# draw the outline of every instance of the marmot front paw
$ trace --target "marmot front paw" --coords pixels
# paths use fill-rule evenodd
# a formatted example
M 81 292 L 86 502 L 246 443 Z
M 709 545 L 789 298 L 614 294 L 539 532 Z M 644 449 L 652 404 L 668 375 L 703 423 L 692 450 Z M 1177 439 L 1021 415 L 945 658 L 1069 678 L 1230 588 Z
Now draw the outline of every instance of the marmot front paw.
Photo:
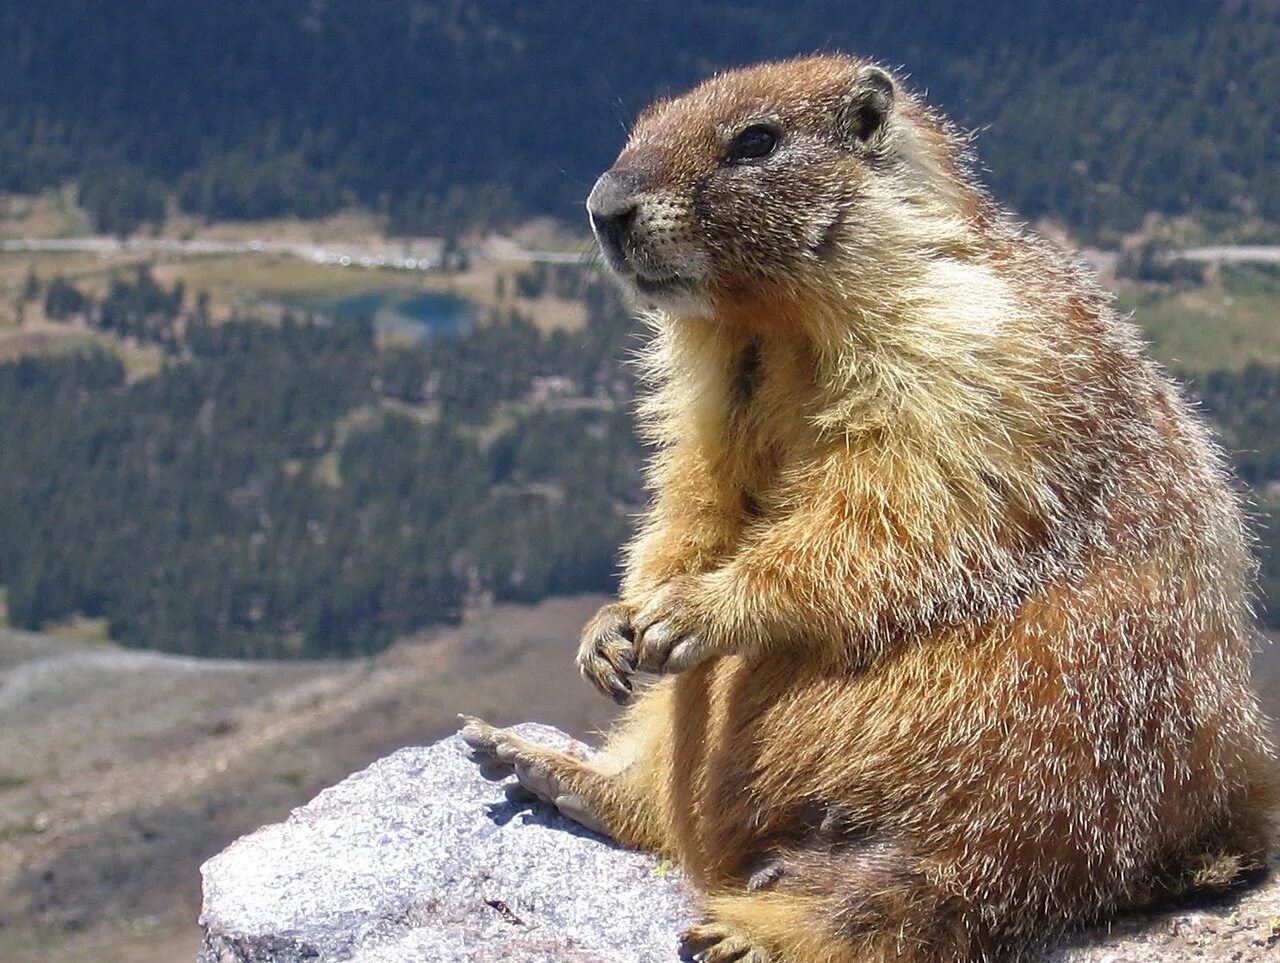
M 682 672 L 712 655 L 708 622 L 693 604 L 696 586 L 694 576 L 680 576 L 666 583 L 641 606 L 632 619 L 635 640 L 636 666 L 639 671 L 668 674 Z
M 633 607 L 619 602 L 603 606 L 584 628 L 576 661 L 579 670 L 585 679 L 620 704 L 628 703 L 632 695 L 631 677 L 636 671 L 635 633 L 632 626 Z

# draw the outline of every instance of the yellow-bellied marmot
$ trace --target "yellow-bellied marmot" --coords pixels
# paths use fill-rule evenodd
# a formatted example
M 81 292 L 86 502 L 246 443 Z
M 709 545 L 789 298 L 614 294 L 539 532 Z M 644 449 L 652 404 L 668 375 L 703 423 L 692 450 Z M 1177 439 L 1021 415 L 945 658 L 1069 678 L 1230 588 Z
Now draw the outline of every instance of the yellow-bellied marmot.
M 702 890 L 706 921 L 685 935 L 685 951 L 708 961 L 953 961 L 1020 958 L 1066 927 L 1179 890 L 1228 885 L 1262 866 L 1274 796 L 1271 753 L 1249 680 L 1251 565 L 1238 502 L 1205 428 L 1082 270 L 1013 224 L 975 184 L 961 138 L 881 69 L 848 57 L 824 56 L 726 73 L 643 113 L 616 165 L 597 182 L 587 206 L 605 257 L 618 276 L 652 306 L 656 337 L 646 353 L 656 387 L 642 414 L 658 450 L 650 470 L 654 502 L 628 552 L 621 598 L 588 625 L 577 662 L 589 681 L 626 701 L 636 673 L 655 673 L 591 764 L 553 752 L 472 719 L 462 732 L 477 752 L 590 826 L 676 859 Z

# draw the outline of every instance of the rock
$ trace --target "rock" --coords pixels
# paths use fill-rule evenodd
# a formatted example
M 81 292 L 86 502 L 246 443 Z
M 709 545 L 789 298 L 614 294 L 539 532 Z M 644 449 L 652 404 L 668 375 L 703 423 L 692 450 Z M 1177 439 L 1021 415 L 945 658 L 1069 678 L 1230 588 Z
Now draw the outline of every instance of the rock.
M 494 963 L 654 961 L 675 959 L 676 934 L 693 920 L 693 903 L 677 876 L 646 854 L 619 849 L 546 808 L 506 802 L 501 788 L 483 779 L 454 736 L 430 747 L 402 749 L 324 792 L 284 821 L 242 838 L 203 866 L 204 900 L 201 922 L 206 934 L 198 963 L 427 963 L 431 961 Z M 518 730 L 528 738 L 586 752 L 587 748 L 549 727 L 525 725 Z
M 1104 931 L 1085 934 L 1050 955 L 1048 963 L 1185 963 L 1209 961 L 1273 961 L 1280 961 L 1280 852 L 1276 852 L 1269 879 L 1233 898 L 1211 905 L 1185 909 L 1175 912 L 1134 914 L 1113 921 Z
M 324 792 L 284 821 L 243 838 L 204 865 L 203 946 L 198 963 L 500 963 L 607 963 L 676 961 L 676 934 L 695 918 L 694 902 L 679 876 L 648 855 L 622 850 L 543 807 L 506 802 L 501 787 L 482 779 L 456 736 L 429 747 L 403 749 Z M 1223 905 L 1175 913 L 1129 917 L 1052 953 L 1049 963 L 1167 963 L 1195 960 L 1280 961 L 1280 873 Z M 581 752 L 590 751 L 552 728 L 525 724 L 518 729 L 529 738 Z

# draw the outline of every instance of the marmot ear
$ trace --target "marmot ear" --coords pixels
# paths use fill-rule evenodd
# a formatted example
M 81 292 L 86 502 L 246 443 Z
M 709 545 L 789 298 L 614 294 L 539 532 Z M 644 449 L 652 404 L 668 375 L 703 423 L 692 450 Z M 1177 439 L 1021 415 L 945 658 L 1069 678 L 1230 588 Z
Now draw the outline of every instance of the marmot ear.
M 838 122 L 842 138 L 851 144 L 866 144 L 881 134 L 894 103 L 895 87 L 892 77 L 880 67 L 868 66 L 861 70 L 854 85 L 841 107 Z

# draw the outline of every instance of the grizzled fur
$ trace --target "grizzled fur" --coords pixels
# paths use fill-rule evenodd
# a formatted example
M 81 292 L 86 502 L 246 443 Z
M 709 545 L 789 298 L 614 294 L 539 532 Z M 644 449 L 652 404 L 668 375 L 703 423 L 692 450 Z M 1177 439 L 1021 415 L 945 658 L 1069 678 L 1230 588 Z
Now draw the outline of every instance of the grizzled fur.
M 497 771 L 514 766 L 527 788 L 624 842 L 673 857 L 703 890 L 706 921 L 685 935 L 686 950 L 712 962 L 847 963 L 1021 959 L 1064 928 L 1175 892 L 1231 885 L 1262 865 L 1274 797 L 1271 751 L 1249 681 L 1251 559 L 1219 449 L 1127 324 L 1079 267 L 1014 224 L 981 192 L 958 134 L 876 66 L 834 55 L 733 71 L 645 112 L 588 205 L 611 267 L 650 309 L 655 335 L 645 358 L 654 385 L 642 418 L 658 449 L 650 470 L 653 503 L 628 551 L 621 597 L 587 626 L 577 663 L 588 680 L 630 706 L 593 763 L 549 752 L 473 719 L 463 733 Z

